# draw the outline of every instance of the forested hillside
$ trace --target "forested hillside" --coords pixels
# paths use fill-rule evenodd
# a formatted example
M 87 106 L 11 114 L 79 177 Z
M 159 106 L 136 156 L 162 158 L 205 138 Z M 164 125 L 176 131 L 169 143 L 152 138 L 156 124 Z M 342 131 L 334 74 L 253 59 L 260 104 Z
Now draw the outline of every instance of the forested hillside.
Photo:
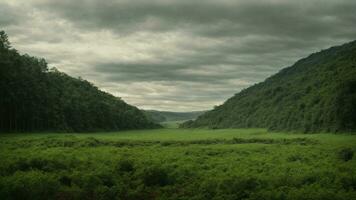
M 55 69 L 48 69 L 46 61 L 27 55 L 20 55 L 15 49 L 11 48 L 10 44 L 5 33 L 1 30 L 0 35 L 0 132 L 37 131 L 73 131 L 80 132 L 84 131 L 107 130 L 137 129 L 157 127 L 157 125 L 149 121 L 145 115 L 140 110 L 133 106 L 127 104 L 122 100 L 100 90 L 89 82 L 80 78 L 73 78 Z
M 148 110 L 143 111 L 145 112 L 148 118 L 157 123 L 165 122 L 170 121 L 182 121 L 195 119 L 199 116 L 203 114 L 206 111 L 201 111 L 183 112 L 176 112 L 164 111 Z
M 308 132 L 312 132 L 327 131 L 331 132 L 348 131 L 356 131 L 356 40 L 345 45 L 330 48 L 317 53 L 312 54 L 306 58 L 300 60 L 293 65 L 282 70 L 264 81 L 246 89 L 241 91 L 221 105 L 199 117 L 197 120 L 187 122 L 181 127 L 205 127 L 216 128 L 239 127 L 261 127 L 268 128 L 272 130 L 292 130 Z

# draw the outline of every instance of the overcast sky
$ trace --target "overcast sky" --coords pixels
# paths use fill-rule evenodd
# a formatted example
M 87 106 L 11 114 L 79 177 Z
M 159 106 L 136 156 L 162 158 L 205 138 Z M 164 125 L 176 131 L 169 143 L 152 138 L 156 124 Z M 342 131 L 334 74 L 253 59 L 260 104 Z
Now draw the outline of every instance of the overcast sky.
M 292 65 L 295 61 L 312 53 L 331 46 L 340 44 L 356 39 L 356 0 L 245 0 L 106 0 L 0 0 L 0 28 L 8 33 L 12 46 L 23 53 L 45 58 L 51 66 L 76 77 L 80 76 L 92 82 L 100 88 L 122 98 L 127 102 L 144 109 L 170 110 L 175 111 L 206 110 L 222 103 L 228 98 L 242 89 L 261 81 L 285 67 Z

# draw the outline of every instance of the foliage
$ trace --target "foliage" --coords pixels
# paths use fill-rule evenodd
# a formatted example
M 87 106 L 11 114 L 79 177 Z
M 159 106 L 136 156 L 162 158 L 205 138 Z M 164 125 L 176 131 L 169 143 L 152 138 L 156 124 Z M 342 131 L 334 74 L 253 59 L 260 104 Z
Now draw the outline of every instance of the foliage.
M 73 78 L 55 69 L 49 70 L 45 59 L 40 59 L 26 55 L 20 55 L 15 49 L 11 49 L 6 34 L 2 31 L 0 34 L 0 132 L 39 131 L 73 131 L 77 132 L 101 130 L 139 129 L 157 127 L 154 123 L 150 122 L 144 114 L 137 108 L 127 104 L 120 99 L 100 90 L 89 82 L 80 78 Z
M 222 105 L 216 107 L 212 110 L 198 117 L 194 122 L 190 121 L 181 126 L 186 128 L 193 127 L 224 128 L 232 127 L 237 128 L 256 127 L 267 128 L 271 130 L 290 130 L 308 132 L 319 132 L 323 131 L 332 132 L 352 132 L 356 130 L 356 41 L 336 47 L 333 47 L 311 55 L 306 58 L 300 60 L 290 67 L 284 69 L 262 82 L 243 90 L 228 100 Z
M 233 200 L 237 199 L 254 200 L 264 199 L 269 200 L 282 199 L 286 200 L 301 199 L 338 199 L 345 200 L 354 199 L 356 194 L 356 159 L 348 159 L 346 163 L 344 158 L 350 158 L 349 154 L 356 150 L 356 136 L 345 134 L 292 134 L 268 132 L 264 129 L 221 129 L 217 130 L 199 129 L 155 129 L 157 130 L 123 131 L 116 133 L 92 133 L 72 134 L 54 133 L 42 134 L 0 134 L 0 199 L 123 199 L 127 200 L 140 199 L 222 199 Z
M 339 151 L 339 158 L 344 161 L 348 161 L 352 159 L 354 154 L 353 150 L 350 148 L 345 148 Z
M 134 165 L 132 161 L 127 159 L 123 159 L 119 160 L 117 167 L 117 170 L 121 172 L 130 172 L 134 171 Z
M 172 182 L 171 181 L 169 176 L 167 170 L 162 168 L 158 166 L 152 166 L 148 168 L 145 168 L 142 175 L 144 184 L 147 186 L 163 186 L 167 185 Z

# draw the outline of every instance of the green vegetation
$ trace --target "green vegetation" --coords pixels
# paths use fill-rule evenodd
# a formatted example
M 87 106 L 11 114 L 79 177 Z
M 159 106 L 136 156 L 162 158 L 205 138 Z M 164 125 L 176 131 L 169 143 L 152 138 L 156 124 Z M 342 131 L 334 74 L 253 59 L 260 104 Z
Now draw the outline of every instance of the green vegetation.
M 336 47 L 333 47 L 311 55 L 308 57 L 300 60 L 290 67 L 284 69 L 275 75 L 267 79 L 263 82 L 255 85 L 244 90 L 229 99 L 222 105 L 200 116 L 197 120 L 184 123 L 182 127 L 234 128 L 258 127 L 265 128 L 272 130 L 288 130 L 308 132 L 356 132 L 356 41 Z
M 283 70 L 265 81 L 244 90 L 213 110 L 201 115 L 203 112 L 180 113 L 155 111 L 142 111 L 107 93 L 101 91 L 90 83 L 80 78 L 73 78 L 55 69 L 49 69 L 45 60 L 23 55 L 12 49 L 5 33 L 0 31 L 0 132 L 6 132 L 0 135 L 0 199 L 141 199 L 212 199 L 277 200 L 294 199 L 347 200 L 356 198 L 356 134 L 301 134 L 297 131 L 312 132 L 350 132 L 356 130 L 356 42 L 333 48 L 312 55 Z M 160 122 L 166 129 L 136 130 L 116 132 L 79 133 L 75 134 L 62 132 L 83 132 L 149 128 L 160 127 L 153 122 Z M 294 134 L 269 132 L 265 129 L 218 129 L 225 127 L 263 127 L 273 130 L 295 130 Z M 215 129 L 177 129 L 179 122 L 195 118 L 199 115 L 197 120 L 183 123 L 182 127 L 205 127 Z M 43 133 L 54 131 L 63 133 Z
M 182 112 L 178 112 L 162 111 L 150 110 L 146 110 L 144 111 L 148 118 L 157 123 L 168 122 L 174 121 L 178 121 L 182 122 L 184 121 L 196 119 L 199 116 L 206 112 L 207 111 L 202 111 Z
M 180 124 L 181 124 L 187 121 L 185 120 L 181 121 L 169 121 L 161 122 L 160 124 L 165 128 L 179 128 Z
M 0 134 L 0 199 L 140 199 L 274 199 L 315 199 L 326 200 L 343 199 L 347 200 L 354 199 L 356 195 L 356 160 L 354 154 L 356 150 L 356 136 L 343 134 L 306 134 L 272 133 L 262 129 L 221 129 L 217 130 L 201 129 L 158 129 L 154 130 L 128 131 L 106 133 L 58 134 L 54 133 L 42 134 Z
M 109 130 L 137 129 L 158 127 L 158 126 L 147 119 L 143 112 L 133 106 L 127 104 L 120 99 L 100 90 L 89 82 L 80 78 L 73 78 L 55 69 L 49 70 L 45 59 L 40 59 L 26 55 L 21 55 L 14 49 L 12 49 L 5 33 L 0 30 L 0 132 L 18 132 L 41 131 L 72 131 L 79 132 L 86 131 Z

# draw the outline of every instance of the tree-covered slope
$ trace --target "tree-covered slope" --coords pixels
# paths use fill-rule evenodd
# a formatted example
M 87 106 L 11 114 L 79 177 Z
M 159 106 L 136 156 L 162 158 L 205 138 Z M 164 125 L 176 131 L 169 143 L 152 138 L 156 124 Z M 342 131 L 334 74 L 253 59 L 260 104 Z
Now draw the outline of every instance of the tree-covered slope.
M 0 132 L 27 131 L 74 131 L 78 132 L 85 131 L 108 130 L 137 129 L 157 127 L 157 125 L 148 120 L 142 111 L 133 106 L 127 104 L 120 99 L 102 91 L 87 81 L 82 79 L 73 78 L 54 69 L 49 70 L 45 59 L 40 59 L 26 55 L 21 55 L 14 49 L 10 48 L 10 44 L 5 33 L 1 30 L 0 35 Z
M 182 125 L 184 127 L 205 127 L 216 128 L 239 127 L 262 127 L 274 130 L 293 130 L 309 132 L 326 131 L 334 132 L 343 131 L 356 131 L 356 40 L 345 45 L 330 48 L 317 53 L 312 54 L 306 58 L 300 60 L 290 67 L 283 69 L 278 73 L 270 77 L 264 81 L 241 91 L 228 100 L 223 104 L 204 114 L 194 121 L 189 121 Z
M 195 119 L 199 116 L 203 114 L 206 111 L 201 111 L 183 112 L 174 112 L 166 111 L 148 110 L 143 111 L 145 112 L 148 118 L 157 123 L 165 122 L 170 121 L 182 121 Z

